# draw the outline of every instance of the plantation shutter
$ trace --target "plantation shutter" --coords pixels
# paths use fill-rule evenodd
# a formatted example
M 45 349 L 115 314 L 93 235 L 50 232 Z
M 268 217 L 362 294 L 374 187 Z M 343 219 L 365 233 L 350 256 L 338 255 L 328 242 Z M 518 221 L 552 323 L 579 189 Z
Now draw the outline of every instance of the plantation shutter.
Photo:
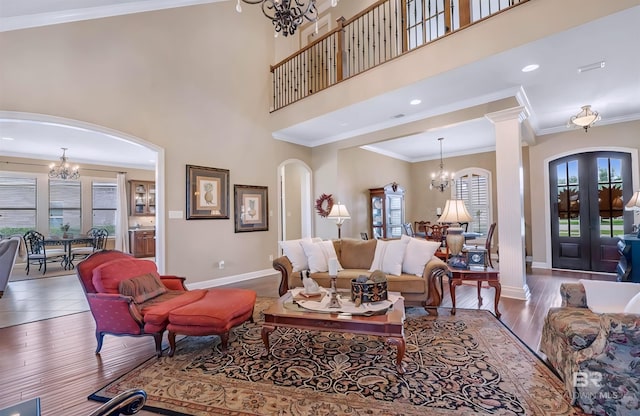
M 489 208 L 489 188 L 488 177 L 486 176 L 473 173 L 462 176 L 456 181 L 456 198 L 464 200 L 466 207 L 473 219 L 469 224 L 468 231 L 479 232 L 477 233 L 486 234 L 490 225 Z

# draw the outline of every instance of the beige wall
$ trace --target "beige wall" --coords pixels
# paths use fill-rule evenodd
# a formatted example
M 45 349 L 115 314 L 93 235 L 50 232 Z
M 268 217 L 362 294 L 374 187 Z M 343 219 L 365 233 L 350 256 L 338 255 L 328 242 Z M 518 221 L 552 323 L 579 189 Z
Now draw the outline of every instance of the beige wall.
M 367 232 L 371 237 L 371 232 L 369 228 L 369 189 L 383 187 L 389 183 L 396 182 L 401 186 L 407 188 L 410 182 L 410 164 L 405 162 L 355 147 L 338 151 L 338 178 L 340 186 L 340 200 L 348 207 L 351 219 L 346 221 L 342 227 L 342 237 L 360 238 L 360 232 Z M 335 223 L 328 219 L 324 221 L 332 222 L 333 230 L 331 237 L 337 237 L 337 232 Z M 405 207 L 409 206 L 408 202 L 416 196 L 407 193 L 405 200 Z M 408 218 L 408 212 L 405 211 L 405 217 Z
M 53 115 L 91 123 L 119 131 L 162 147 L 165 151 L 165 210 L 185 211 L 185 165 L 189 164 L 229 169 L 231 186 L 229 198 L 233 199 L 233 184 L 268 185 L 270 206 L 275 208 L 277 168 L 282 161 L 296 158 L 310 164 L 310 149 L 274 140 L 268 127 L 270 90 L 269 65 L 273 63 L 274 43 L 269 24 L 260 13 L 236 13 L 234 7 L 225 2 L 0 33 L 0 44 L 2 93 L 0 97 L 0 109 Z M 230 220 L 165 220 L 166 238 L 166 272 L 186 276 L 190 282 L 270 269 L 269 255 L 277 252 L 277 215 L 270 216 L 270 231 L 234 234 L 233 205 L 230 201 Z M 218 260 L 225 260 L 225 270 L 215 267 Z M 253 27 L 251 31 L 236 30 L 244 26 Z
M 531 225 L 533 260 L 534 264 L 550 266 L 551 261 L 549 248 L 550 228 L 548 214 L 549 201 L 547 196 L 548 188 L 548 162 L 567 155 L 589 151 L 613 150 L 630 152 L 632 157 L 632 169 L 633 186 L 635 190 L 640 189 L 640 171 L 638 165 L 638 153 L 640 149 L 640 120 L 616 125 L 596 126 L 589 129 L 587 133 L 580 129 L 572 130 L 565 133 L 542 136 L 537 138 L 537 144 L 529 149 L 529 166 L 531 173 L 530 195 Z M 640 223 L 640 218 L 636 213 L 635 224 Z

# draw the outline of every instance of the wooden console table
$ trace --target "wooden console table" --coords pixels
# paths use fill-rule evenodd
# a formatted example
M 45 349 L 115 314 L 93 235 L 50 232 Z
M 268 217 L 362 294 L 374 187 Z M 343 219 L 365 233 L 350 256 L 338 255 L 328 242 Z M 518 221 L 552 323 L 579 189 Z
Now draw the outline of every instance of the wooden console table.
M 494 306 L 495 314 L 499 319 L 501 315 L 498 308 L 501 291 L 501 285 L 499 279 L 499 270 L 489 267 L 482 270 L 459 269 L 448 266 L 449 283 L 450 293 L 452 301 L 452 307 L 451 314 L 455 316 L 456 308 L 456 303 L 455 290 L 456 286 L 461 285 L 463 281 L 473 281 L 477 282 L 478 292 L 478 298 L 479 306 L 482 306 L 481 288 L 482 282 L 487 282 L 489 286 L 495 288 L 495 299 Z

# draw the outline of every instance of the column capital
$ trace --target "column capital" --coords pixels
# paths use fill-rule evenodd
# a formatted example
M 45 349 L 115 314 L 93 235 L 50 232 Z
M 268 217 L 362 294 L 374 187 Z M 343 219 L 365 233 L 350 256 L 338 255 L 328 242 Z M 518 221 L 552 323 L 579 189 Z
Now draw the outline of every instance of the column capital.
M 499 122 L 511 120 L 516 118 L 521 124 L 528 116 L 528 110 L 523 106 L 519 106 L 517 107 L 511 108 L 491 113 L 486 114 L 485 117 L 494 124 Z

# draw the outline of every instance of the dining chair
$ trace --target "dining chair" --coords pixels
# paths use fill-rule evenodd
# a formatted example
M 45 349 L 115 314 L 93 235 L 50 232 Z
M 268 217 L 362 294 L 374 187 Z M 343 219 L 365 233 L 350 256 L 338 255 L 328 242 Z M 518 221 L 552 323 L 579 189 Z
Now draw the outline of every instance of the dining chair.
M 31 264 L 38 264 L 39 270 L 43 270 L 43 274 L 45 274 L 47 270 L 47 263 L 50 263 L 60 261 L 63 267 L 67 258 L 67 254 L 64 248 L 47 248 L 44 235 L 34 230 L 30 230 L 25 233 L 23 237 L 27 248 L 26 274 L 29 274 Z
M 492 269 L 494 267 L 492 261 L 491 254 L 492 244 L 492 240 L 497 223 L 495 222 L 491 224 L 487 233 L 485 244 L 486 253 L 489 265 Z
M 106 247 L 106 243 L 108 236 L 108 231 L 103 228 L 98 228 L 94 227 L 87 231 L 87 236 L 92 237 L 92 241 L 83 246 L 75 247 L 71 247 L 71 260 L 70 264 L 73 265 L 74 260 L 79 259 L 83 259 L 94 253 L 94 252 L 104 250 Z

